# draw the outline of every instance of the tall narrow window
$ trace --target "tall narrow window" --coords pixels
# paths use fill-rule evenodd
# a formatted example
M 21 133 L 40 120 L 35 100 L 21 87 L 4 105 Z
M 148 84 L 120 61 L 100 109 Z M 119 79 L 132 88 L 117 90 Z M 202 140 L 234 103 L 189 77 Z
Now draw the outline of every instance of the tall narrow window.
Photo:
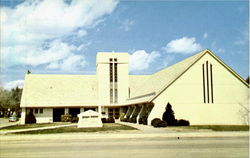
M 206 73 L 207 81 L 207 96 L 208 104 L 210 100 L 209 97 L 209 78 L 208 65 L 208 61 L 206 61 L 206 69 L 207 75 Z
M 110 75 L 110 102 L 111 104 L 119 102 L 118 101 L 118 89 L 117 85 L 118 87 L 117 81 L 118 83 L 118 69 L 117 58 L 112 59 L 112 58 L 109 59 Z
M 114 87 L 113 82 L 113 59 L 111 58 L 108 60 L 110 61 L 109 66 L 110 72 L 109 76 L 110 74 L 110 102 L 112 105 L 113 101 L 113 85 Z
M 110 103 L 113 103 L 113 89 L 110 89 Z
M 207 60 L 206 63 L 202 64 L 202 68 L 203 82 L 203 99 L 204 103 L 214 103 L 214 99 L 213 86 L 213 73 L 212 64 L 209 64 L 209 63 Z
M 119 102 L 118 101 L 118 86 L 117 88 L 118 84 L 117 85 L 118 77 L 118 73 L 117 69 L 118 71 L 118 67 L 117 63 L 114 63 L 114 86 L 115 92 L 114 90 L 115 95 L 114 93 L 115 98 L 113 99 L 115 99 L 115 103 Z M 117 61 L 116 57 L 115 60 L 116 61 Z
M 117 63 L 115 63 L 114 66 L 114 75 L 115 81 L 116 83 L 118 79 L 117 74 Z
M 118 102 L 117 98 L 118 100 L 118 93 L 116 88 L 115 91 L 115 96 L 114 101 L 115 99 L 114 103 L 117 103 Z
M 113 82 L 113 65 L 114 64 L 110 63 L 110 82 Z
M 206 94 L 205 85 L 205 76 L 204 67 L 204 63 L 202 66 L 203 80 L 203 93 L 204 103 L 206 103 L 206 95 L 205 92 Z
M 211 102 L 213 103 L 214 102 L 213 93 L 213 79 L 212 68 L 212 64 L 210 64 L 210 72 L 211 86 Z

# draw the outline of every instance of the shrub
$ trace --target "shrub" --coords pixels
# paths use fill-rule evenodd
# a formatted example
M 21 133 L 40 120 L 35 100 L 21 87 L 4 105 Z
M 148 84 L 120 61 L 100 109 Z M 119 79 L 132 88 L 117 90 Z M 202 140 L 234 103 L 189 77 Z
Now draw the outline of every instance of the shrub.
M 189 126 L 190 124 L 188 120 L 187 120 L 182 119 L 178 120 L 178 126 Z
M 125 118 L 124 119 L 125 113 L 121 113 L 120 116 L 120 121 L 123 121 Z
M 137 123 L 142 124 L 142 118 L 139 118 L 139 122 Z
M 36 119 L 33 113 L 33 110 L 31 110 L 25 119 L 25 123 L 28 124 L 36 123 Z
M 129 121 L 127 120 L 129 119 L 125 118 L 122 120 L 120 121 L 127 122 Z
M 136 123 L 137 122 L 136 117 L 133 117 L 129 119 L 129 122 L 132 123 Z
M 157 127 L 167 127 L 167 122 L 162 120 L 157 124 Z
M 72 115 L 68 114 L 63 115 L 61 117 L 61 121 L 64 122 L 71 122 L 72 118 Z
M 162 120 L 158 118 L 156 118 L 151 121 L 151 125 L 155 127 L 166 127 L 167 126 L 167 122 Z
M 106 123 L 115 123 L 115 119 L 113 118 L 108 118 L 107 120 L 106 118 Z
M 78 122 L 79 118 L 77 117 L 72 117 L 71 122 L 74 123 Z
M 139 124 L 142 124 L 147 125 L 147 117 L 143 117 L 139 119 Z
M 151 125 L 155 127 L 156 125 L 157 127 L 157 124 L 162 120 L 158 118 L 156 118 L 151 121 Z
M 106 123 L 107 122 L 106 118 L 101 118 L 102 123 Z

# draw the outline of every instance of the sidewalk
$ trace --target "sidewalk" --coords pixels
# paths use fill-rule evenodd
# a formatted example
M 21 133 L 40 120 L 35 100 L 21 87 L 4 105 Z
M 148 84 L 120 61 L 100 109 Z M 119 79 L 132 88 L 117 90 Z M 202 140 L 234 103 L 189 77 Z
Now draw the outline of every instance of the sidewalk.
M 146 133 L 164 133 L 168 132 L 172 133 L 170 132 L 176 132 L 174 131 L 167 131 L 161 128 L 155 128 L 152 126 L 139 124 L 126 122 L 117 121 L 116 123 L 118 123 L 124 125 L 130 126 L 140 130 L 141 132 Z
M 34 141 L 34 140 L 38 141 L 42 140 L 53 141 L 57 140 L 64 141 L 70 141 L 74 140 L 81 141 L 100 140 L 105 141 L 112 138 L 117 139 L 125 139 L 130 138 L 128 139 L 146 138 L 150 138 L 175 139 L 197 138 L 215 138 L 236 137 L 244 137 L 248 139 L 249 134 L 248 130 L 247 132 L 188 132 L 190 133 L 183 132 L 161 133 L 137 133 L 139 132 L 131 133 L 122 132 L 114 133 L 71 133 L 49 134 L 33 135 L 28 134 L 22 135 L 0 135 L 0 142 L 5 142 L 14 141 L 14 142 L 26 140 L 24 141 Z

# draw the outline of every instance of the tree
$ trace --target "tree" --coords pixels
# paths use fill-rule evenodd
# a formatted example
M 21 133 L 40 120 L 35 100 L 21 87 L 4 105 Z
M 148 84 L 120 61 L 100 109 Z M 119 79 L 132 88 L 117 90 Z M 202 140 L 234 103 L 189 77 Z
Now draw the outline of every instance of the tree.
M 12 111 L 18 112 L 20 108 L 20 102 L 22 93 L 22 89 L 17 87 L 15 89 L 14 87 L 11 91 L 5 90 L 2 88 L 0 88 L 0 115 L 4 115 L 6 111 L 8 111 L 9 108 Z
M 9 97 L 10 99 L 9 95 L 9 91 L 5 90 L 2 88 L 0 88 L 0 108 L 1 114 L 0 115 L 3 116 L 5 112 L 6 111 L 7 111 L 9 103 Z
M 168 103 L 166 107 L 166 110 L 163 114 L 163 115 L 162 119 L 167 122 L 167 125 L 170 126 L 175 126 L 177 124 L 177 120 L 175 119 L 174 112 L 172 109 L 172 107 L 170 103 Z
M 15 88 L 13 88 L 10 92 L 10 103 L 9 108 L 16 111 L 16 110 L 20 109 L 20 102 L 22 93 L 22 89 L 17 87 Z

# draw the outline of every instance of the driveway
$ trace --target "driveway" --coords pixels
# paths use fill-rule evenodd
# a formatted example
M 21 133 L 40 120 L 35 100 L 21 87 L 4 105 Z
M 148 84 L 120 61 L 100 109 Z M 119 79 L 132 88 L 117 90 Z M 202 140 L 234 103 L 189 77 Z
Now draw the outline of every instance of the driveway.
M 19 124 L 19 121 L 15 122 L 9 122 L 8 118 L 0 118 L 0 128 L 13 125 Z

